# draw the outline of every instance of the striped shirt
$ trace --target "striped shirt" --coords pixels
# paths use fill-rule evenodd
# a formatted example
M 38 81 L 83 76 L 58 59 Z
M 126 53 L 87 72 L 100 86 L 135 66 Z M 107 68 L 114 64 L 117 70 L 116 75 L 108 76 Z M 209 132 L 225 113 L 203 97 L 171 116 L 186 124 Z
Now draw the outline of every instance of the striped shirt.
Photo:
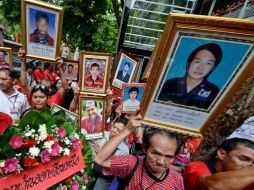
M 181 175 L 170 167 L 166 174 L 161 180 L 158 179 L 146 170 L 144 165 L 144 169 L 143 167 L 143 163 L 144 157 L 139 156 L 141 157 L 138 157 L 139 161 L 139 165 L 136 170 L 129 184 L 125 189 L 125 190 L 129 189 L 134 190 L 132 189 L 139 190 L 146 189 L 163 190 L 167 189 L 168 190 L 184 190 L 183 180 Z M 113 175 L 118 176 L 122 178 L 126 177 L 134 168 L 135 164 L 137 160 L 135 156 L 131 155 L 117 156 L 114 155 L 110 157 L 110 168 L 106 168 L 104 167 L 103 166 L 102 171 L 104 175 Z M 142 171 L 143 169 L 143 173 L 142 175 Z M 142 185 L 141 183 L 142 180 Z

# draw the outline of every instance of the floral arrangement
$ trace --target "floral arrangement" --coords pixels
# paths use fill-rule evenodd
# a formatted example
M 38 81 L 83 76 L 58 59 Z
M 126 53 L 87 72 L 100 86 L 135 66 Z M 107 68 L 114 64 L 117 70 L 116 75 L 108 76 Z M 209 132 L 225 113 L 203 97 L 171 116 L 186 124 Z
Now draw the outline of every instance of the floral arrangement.
M 12 173 L 19 173 L 26 168 L 35 166 L 41 163 L 45 163 L 57 157 L 64 155 L 69 155 L 71 150 L 76 150 L 79 146 L 83 135 L 80 132 L 80 128 L 77 124 L 66 117 L 65 112 L 61 110 L 53 114 L 52 115 L 51 111 L 47 108 L 39 112 L 32 110 L 27 113 L 20 121 L 18 124 L 9 126 L 1 137 L 0 140 L 0 177 L 3 177 Z M 90 176 L 85 178 L 88 169 L 83 169 L 82 174 L 83 178 L 82 181 L 73 181 L 70 185 L 68 189 L 76 190 L 77 189 L 84 189 L 85 185 L 84 180 L 90 180 Z M 83 142 L 84 147 L 81 151 L 88 155 L 84 156 L 85 162 L 92 162 L 90 155 L 90 147 Z

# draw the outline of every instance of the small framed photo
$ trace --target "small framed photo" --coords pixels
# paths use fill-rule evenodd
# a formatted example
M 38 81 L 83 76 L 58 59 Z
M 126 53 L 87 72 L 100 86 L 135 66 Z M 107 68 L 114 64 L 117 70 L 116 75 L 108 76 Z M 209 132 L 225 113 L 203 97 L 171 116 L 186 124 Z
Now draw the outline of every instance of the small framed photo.
M 78 115 L 60 106 L 56 104 L 53 104 L 52 108 L 51 106 L 51 110 L 52 114 L 53 114 L 59 111 L 59 110 L 63 110 L 65 112 L 67 120 L 68 119 L 69 121 L 69 119 L 75 122 L 78 120 Z
M 12 49 L 10 48 L 4 47 L 0 47 L 0 68 L 4 68 L 4 67 L 13 69 L 12 56 Z
M 81 93 L 83 92 L 87 94 L 96 94 L 104 96 L 106 96 L 106 91 L 108 87 L 109 74 L 111 67 L 112 54 L 108 53 L 103 53 L 85 52 L 81 52 L 80 66 L 79 69 L 79 81 Z
M 64 73 L 66 78 L 72 79 L 71 80 L 76 82 L 78 81 L 79 71 L 79 61 L 70 60 L 66 60 L 65 62 L 64 60 L 65 69 Z
M 143 117 L 143 124 L 175 131 L 188 135 L 201 136 L 207 129 L 225 109 L 227 104 L 231 103 L 235 94 L 242 86 L 247 79 L 253 75 L 254 63 L 254 39 L 253 35 L 254 29 L 254 23 L 247 20 L 208 16 L 176 14 L 169 15 L 162 38 L 163 39 L 159 45 L 154 64 L 142 100 L 140 113 Z
M 86 139 L 89 140 L 93 139 L 102 138 L 103 137 L 105 120 L 105 101 L 106 101 L 104 97 L 84 96 L 81 95 L 79 98 L 80 112 L 80 119 L 81 133 L 85 134 Z
M 27 57 L 35 59 L 50 61 L 55 61 L 56 57 L 60 55 L 61 53 L 60 47 L 62 30 L 63 16 L 63 8 L 58 6 L 53 5 L 45 2 L 32 0 L 22 0 L 22 34 L 23 35 L 22 40 L 23 47 L 26 49 Z
M 130 83 L 134 80 L 135 76 L 135 74 L 139 61 L 134 57 L 123 51 L 122 50 L 119 54 L 119 58 L 117 62 L 118 64 L 115 74 L 114 78 L 113 79 L 112 86 L 114 86 L 117 88 L 122 89 L 122 84 L 125 83 Z
M 125 83 L 123 84 L 122 85 L 122 100 L 123 100 L 121 104 L 121 112 L 124 113 L 132 113 L 136 111 L 139 107 L 141 102 L 145 87 L 145 83 Z

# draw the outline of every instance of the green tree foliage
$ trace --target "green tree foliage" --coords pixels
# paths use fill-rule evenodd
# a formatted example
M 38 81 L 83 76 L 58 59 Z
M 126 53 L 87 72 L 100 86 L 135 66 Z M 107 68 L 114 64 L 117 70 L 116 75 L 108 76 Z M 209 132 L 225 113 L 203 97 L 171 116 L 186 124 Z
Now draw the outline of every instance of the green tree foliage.
M 70 46 L 74 50 L 78 46 L 80 50 L 86 51 L 109 52 L 114 52 L 117 41 L 118 28 L 114 14 L 113 8 L 111 0 L 50 0 L 44 1 L 55 4 L 64 7 L 64 15 L 62 37 L 62 42 Z M 6 38 L 14 40 L 15 32 L 21 32 L 21 17 L 20 0 L 3 0 L 0 9 L 0 23 L 5 26 L 6 32 Z

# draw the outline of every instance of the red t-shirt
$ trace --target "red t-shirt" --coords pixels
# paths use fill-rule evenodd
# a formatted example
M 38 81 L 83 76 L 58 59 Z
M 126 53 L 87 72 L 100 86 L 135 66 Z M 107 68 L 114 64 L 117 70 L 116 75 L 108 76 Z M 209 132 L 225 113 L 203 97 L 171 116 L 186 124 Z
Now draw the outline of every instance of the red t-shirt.
M 132 178 L 129 183 L 129 185 L 124 189 L 137 190 L 145 189 L 162 190 L 184 190 L 183 180 L 181 174 L 175 171 L 174 169 L 170 168 L 168 169 L 166 174 L 164 178 L 160 180 L 156 178 L 150 173 L 146 171 L 145 166 L 143 166 L 143 163 L 144 157 L 139 156 L 138 158 L 139 160 L 139 164 Z M 117 156 L 114 155 L 110 157 L 110 168 L 108 168 L 102 167 L 102 171 L 104 175 L 111 175 L 118 176 L 122 178 L 126 177 L 134 168 L 137 161 L 137 160 L 136 156 L 131 155 Z M 141 185 L 141 180 L 142 182 L 142 188 Z
M 212 174 L 207 166 L 204 162 L 191 162 L 185 167 L 184 174 L 183 174 L 185 190 L 206 190 L 208 189 L 204 188 L 203 189 L 195 187 L 199 177 L 206 174 L 210 175 Z M 253 190 L 254 188 L 254 183 L 243 189 L 241 190 Z
M 48 104 L 51 108 L 53 104 L 58 104 L 56 105 L 62 106 L 63 100 L 64 100 L 64 96 L 61 96 L 60 91 L 59 89 L 55 94 L 49 97 L 48 102 Z
M 52 81 L 52 75 L 49 71 L 48 69 L 44 71 L 44 75 L 45 79 L 50 79 L 48 80 Z
M 38 69 L 37 69 L 32 73 L 34 74 L 34 78 L 36 81 L 40 81 L 44 79 L 45 79 L 44 72 Z

